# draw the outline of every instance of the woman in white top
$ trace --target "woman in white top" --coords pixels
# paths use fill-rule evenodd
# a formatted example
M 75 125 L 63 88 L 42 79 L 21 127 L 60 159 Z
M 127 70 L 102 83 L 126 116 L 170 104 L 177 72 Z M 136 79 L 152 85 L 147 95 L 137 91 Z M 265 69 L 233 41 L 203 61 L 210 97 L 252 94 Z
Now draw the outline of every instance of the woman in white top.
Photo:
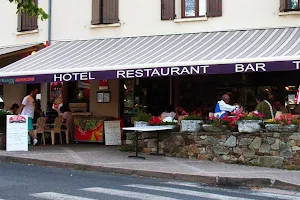
M 176 113 L 172 110 L 174 110 L 174 106 L 173 105 L 169 105 L 161 115 L 162 120 L 163 119 L 167 117 L 171 117 L 173 121 L 173 119 L 176 117 Z
M 74 119 L 73 115 L 71 111 L 68 107 L 64 106 L 63 105 L 60 109 L 61 113 L 63 113 L 62 116 L 62 122 L 66 128 L 68 128 L 70 135 L 70 142 L 73 143 L 74 141 L 74 136 L 73 125 Z

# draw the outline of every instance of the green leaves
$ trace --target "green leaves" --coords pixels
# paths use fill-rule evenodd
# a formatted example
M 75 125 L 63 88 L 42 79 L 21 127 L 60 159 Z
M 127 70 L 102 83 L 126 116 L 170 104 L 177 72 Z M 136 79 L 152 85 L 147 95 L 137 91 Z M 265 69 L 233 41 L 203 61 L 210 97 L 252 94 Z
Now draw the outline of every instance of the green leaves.
M 17 5 L 17 13 L 24 13 L 29 15 L 30 16 L 35 16 L 39 17 L 42 21 L 48 19 L 49 17 L 47 13 L 41 8 L 38 7 L 34 2 L 34 0 L 8 0 L 12 3 L 18 4 Z

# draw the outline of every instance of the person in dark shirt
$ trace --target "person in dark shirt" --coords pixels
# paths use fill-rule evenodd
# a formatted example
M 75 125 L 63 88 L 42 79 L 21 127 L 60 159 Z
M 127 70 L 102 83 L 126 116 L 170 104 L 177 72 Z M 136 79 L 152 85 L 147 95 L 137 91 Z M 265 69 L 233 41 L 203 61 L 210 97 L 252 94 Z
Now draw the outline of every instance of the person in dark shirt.
M 47 110 L 45 115 L 47 118 L 47 123 L 54 123 L 54 122 L 56 118 L 57 116 L 58 118 L 58 112 L 52 108 L 53 104 L 50 102 L 49 101 L 47 108 Z
M 38 118 L 43 117 L 44 117 L 44 114 L 41 108 L 41 105 L 40 100 L 37 100 L 35 106 L 34 114 L 33 123 L 36 124 L 38 119 Z

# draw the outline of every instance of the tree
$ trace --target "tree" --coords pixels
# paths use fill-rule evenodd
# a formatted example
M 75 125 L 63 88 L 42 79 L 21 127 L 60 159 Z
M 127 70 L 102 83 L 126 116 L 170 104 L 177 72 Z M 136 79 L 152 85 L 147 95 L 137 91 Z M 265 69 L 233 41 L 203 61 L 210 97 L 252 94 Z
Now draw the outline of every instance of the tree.
M 38 7 L 33 1 L 34 0 L 8 0 L 12 3 L 18 4 L 17 5 L 17 13 L 25 13 L 31 16 L 35 16 L 39 17 L 42 21 L 49 18 L 48 14 L 41 8 Z

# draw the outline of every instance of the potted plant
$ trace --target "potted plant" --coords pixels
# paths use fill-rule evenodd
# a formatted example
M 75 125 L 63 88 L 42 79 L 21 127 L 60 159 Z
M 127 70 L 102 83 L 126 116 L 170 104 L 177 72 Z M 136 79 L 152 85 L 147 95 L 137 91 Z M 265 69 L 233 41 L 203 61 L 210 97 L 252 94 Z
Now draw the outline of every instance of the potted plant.
M 145 106 L 139 106 L 137 109 L 136 116 L 134 118 L 134 125 L 135 127 L 139 127 L 148 126 L 149 124 L 149 120 L 151 119 L 151 115 L 145 112 L 146 108 Z
M 5 149 L 6 147 L 6 117 L 8 114 L 8 112 L 4 110 L 0 109 L 0 149 Z
M 204 122 L 201 119 L 200 114 L 196 114 L 195 111 L 193 114 L 189 115 L 182 119 L 181 124 L 181 131 L 184 132 L 199 132 L 201 129 L 201 124 Z
M 260 113 L 256 111 L 252 112 L 248 113 L 250 114 L 242 113 L 237 113 L 236 115 L 236 119 L 238 127 L 238 131 L 240 132 L 249 133 L 259 132 L 262 131 L 262 121 L 264 117 L 263 114 Z
M 149 120 L 149 124 L 153 126 L 169 126 L 173 128 L 171 129 L 177 129 L 178 127 L 178 121 L 174 119 L 171 117 L 167 117 L 163 119 L 160 117 L 154 116 Z
M 297 132 L 298 128 L 298 124 L 299 124 L 298 120 L 295 118 L 290 114 L 286 115 L 281 115 L 280 117 L 273 119 L 267 120 L 265 126 L 266 130 L 272 132 Z
M 230 118 L 226 117 L 225 117 L 221 119 L 217 117 L 211 117 L 209 121 L 202 125 L 203 130 L 206 132 L 223 132 L 228 128 L 231 123 L 231 122 Z

